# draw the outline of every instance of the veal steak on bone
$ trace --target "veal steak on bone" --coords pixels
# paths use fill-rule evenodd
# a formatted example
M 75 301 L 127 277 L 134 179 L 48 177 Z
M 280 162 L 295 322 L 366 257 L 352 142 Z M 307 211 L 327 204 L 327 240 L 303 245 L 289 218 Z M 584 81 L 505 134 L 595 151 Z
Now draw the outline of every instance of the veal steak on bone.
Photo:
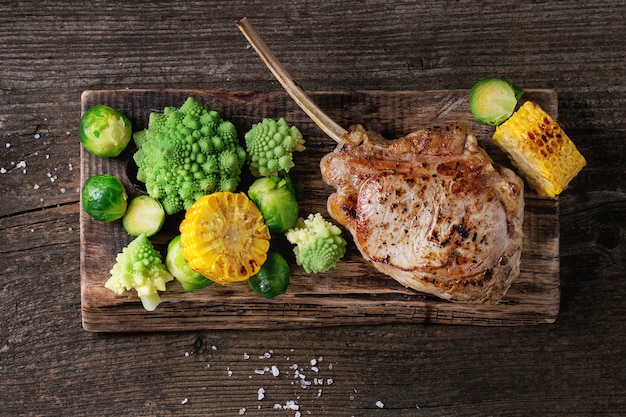
M 337 190 L 328 199 L 328 213 L 349 231 L 362 255 L 380 271 L 407 287 L 453 301 L 492 303 L 498 302 L 519 274 L 523 231 L 523 182 L 513 171 L 495 164 L 478 144 L 475 136 L 469 127 L 457 125 L 424 129 L 391 141 L 358 125 L 352 127 L 335 150 L 321 159 L 321 171 L 325 181 Z
M 242 18 L 236 24 L 287 92 L 321 129 L 338 143 L 337 148 L 321 160 L 321 171 L 326 182 L 337 189 L 328 199 L 328 209 L 331 216 L 350 231 L 361 254 L 380 271 L 408 287 L 449 300 L 491 303 L 499 301 L 519 273 L 523 232 L 522 228 L 524 204 L 522 180 L 510 170 L 494 164 L 485 151 L 478 146 L 477 139 L 468 127 L 453 125 L 420 130 L 390 142 L 358 125 L 346 131 L 321 110 L 293 80 L 246 18 Z

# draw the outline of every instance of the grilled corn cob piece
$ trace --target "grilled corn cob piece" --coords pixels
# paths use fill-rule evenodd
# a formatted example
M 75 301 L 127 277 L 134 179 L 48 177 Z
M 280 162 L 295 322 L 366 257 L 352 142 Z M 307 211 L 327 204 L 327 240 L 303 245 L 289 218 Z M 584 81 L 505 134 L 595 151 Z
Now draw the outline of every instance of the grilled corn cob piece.
M 526 179 L 531 187 L 535 189 L 539 195 L 553 198 L 564 190 L 572 180 L 587 163 L 573 143 L 554 119 L 535 103 L 526 101 L 510 118 L 496 128 L 493 139 L 496 144 L 507 153 L 512 163 Z
M 180 242 L 183 255 L 191 269 L 217 283 L 224 284 L 246 280 L 258 272 L 261 266 L 266 260 L 269 247 L 270 233 L 258 208 L 244 193 L 218 192 L 201 197 L 188 209 L 180 226 Z

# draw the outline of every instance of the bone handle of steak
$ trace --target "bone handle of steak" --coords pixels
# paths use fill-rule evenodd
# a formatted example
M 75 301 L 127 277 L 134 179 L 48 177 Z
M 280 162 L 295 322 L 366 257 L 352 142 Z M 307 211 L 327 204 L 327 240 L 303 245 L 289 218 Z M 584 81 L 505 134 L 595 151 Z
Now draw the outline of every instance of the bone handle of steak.
M 344 142 L 342 135 L 348 132 L 335 122 L 317 106 L 307 94 L 296 84 L 291 76 L 280 63 L 274 54 L 263 40 L 259 34 L 245 16 L 237 22 L 237 26 L 250 43 L 255 50 L 286 91 L 300 107 L 315 123 L 318 127 L 339 144 L 343 144 Z

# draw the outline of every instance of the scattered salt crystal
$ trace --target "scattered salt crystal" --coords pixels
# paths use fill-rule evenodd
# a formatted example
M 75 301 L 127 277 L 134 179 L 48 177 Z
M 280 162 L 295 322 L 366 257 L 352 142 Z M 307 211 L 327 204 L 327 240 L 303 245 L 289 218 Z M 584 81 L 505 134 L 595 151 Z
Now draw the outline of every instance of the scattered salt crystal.
M 314 366 L 310 368 L 312 369 L 311 370 L 316 373 L 317 373 L 319 372 L 319 368 L 315 366 Z
M 264 399 L 265 395 L 265 389 L 263 388 L 259 388 L 258 391 L 258 401 L 260 401 Z
M 214 345 L 211 347 L 213 351 L 217 351 L 218 350 L 217 346 Z
M 61 189 L 60 187 L 60 191 L 63 195 L 66 191 L 66 189 L 62 187 Z
M 233 372 L 230 368 L 227 368 L 227 374 L 229 377 L 232 376 Z
M 283 408 L 282 405 L 277 403 L 278 404 L 274 404 L 273 408 L 276 409 L 281 409 Z
M 239 415 L 245 415 L 246 411 L 247 411 L 246 408 L 241 408 L 239 411 Z
M 183 403 L 183 405 L 188 403 L 189 399 L 188 401 L 188 398 L 184 398 L 181 402 L 182 405 Z
M 9 143 L 7 143 L 5 144 L 6 148 L 10 148 L 11 144 Z
M 317 396 L 320 397 L 321 397 L 322 393 L 322 389 L 321 388 L 319 389 L 318 390 Z
M 276 377 L 279 376 L 280 372 L 278 368 L 279 367 L 273 366 L 271 368 L 272 375 Z
M 38 184 L 34 184 L 33 188 L 36 190 L 39 189 L 40 186 Z
M 381 401 L 377 401 L 376 404 L 377 407 L 382 409 L 383 407 L 384 409 L 384 403 Z
M 69 136 L 71 135 L 71 131 L 67 130 L 69 131 L 66 131 L 66 135 Z
M 73 166 L 70 162 L 68 165 L 69 172 L 70 171 L 74 170 L 73 169 Z
M 3 167 L 1 168 L 0 169 L 0 174 L 4 174 L 8 171 Z
M 190 351 L 189 353 L 188 351 L 184 353 L 185 358 L 186 357 L 190 356 Z
M 288 401 L 287 401 L 284 407 L 285 409 L 294 410 L 294 411 L 299 410 L 299 405 L 294 402 L 296 401 L 290 400 Z
M 311 359 L 310 361 L 310 365 L 315 366 L 317 364 L 317 360 L 315 359 Z
M 21 161 L 17 163 L 16 168 L 24 168 L 26 167 L 26 163 L 25 161 Z
M 34 138 L 36 139 L 40 139 L 41 137 L 42 136 L 38 133 L 36 133 L 35 135 L 34 133 Z
M 246 353 L 243 354 L 243 359 L 246 360 L 247 360 L 251 357 Z
M 328 385 L 332 385 L 334 382 L 335 381 L 331 378 L 328 378 L 326 382 L 327 382 Z
M 45 159 L 49 159 L 50 158 L 49 154 L 46 154 L 45 157 Z

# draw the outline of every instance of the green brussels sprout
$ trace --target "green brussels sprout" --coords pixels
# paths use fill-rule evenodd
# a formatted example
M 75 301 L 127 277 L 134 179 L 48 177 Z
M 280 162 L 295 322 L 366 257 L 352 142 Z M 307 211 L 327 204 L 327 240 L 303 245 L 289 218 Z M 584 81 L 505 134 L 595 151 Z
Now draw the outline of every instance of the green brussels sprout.
M 81 118 L 79 123 L 78 134 L 79 139 L 85 149 L 89 152 L 99 157 L 116 157 L 126 148 L 132 136 L 132 126 L 130 121 L 127 116 L 117 110 L 105 105 L 96 105 L 85 112 Z
M 111 222 L 120 218 L 125 214 L 127 207 L 127 193 L 121 181 L 115 176 L 108 174 L 91 176 L 82 187 L 82 204 L 86 213 L 96 220 L 107 222 Z
M 267 259 L 259 271 L 248 279 L 248 283 L 254 292 L 263 297 L 269 299 L 285 293 L 289 284 L 290 270 L 288 263 L 283 256 L 276 252 L 270 251 L 267 255 Z
M 262 177 L 255 180 L 249 188 L 248 193 L 251 200 L 257 205 L 263 216 L 266 224 L 271 232 L 276 233 L 282 233 L 293 227 L 297 223 L 299 212 L 299 208 L 289 176 L 285 175 L 282 179 L 278 177 Z
M 511 116 L 515 110 L 518 101 L 522 96 L 524 91 L 511 83 L 499 78 L 487 78 L 476 83 L 469 92 L 469 100 L 470 110 L 475 119 L 482 123 L 495 126 L 501 124 Z
M 141 234 L 151 237 L 160 231 L 165 221 L 165 211 L 161 204 L 153 198 L 147 195 L 140 195 L 131 200 L 123 217 L 122 222 L 124 228 L 129 235 L 137 237 Z
M 169 242 L 165 261 L 166 263 L 166 267 L 172 276 L 177 280 L 178 280 L 185 291 L 194 291 L 211 285 L 213 281 L 192 270 L 184 258 L 180 244 L 180 235 L 178 235 Z

